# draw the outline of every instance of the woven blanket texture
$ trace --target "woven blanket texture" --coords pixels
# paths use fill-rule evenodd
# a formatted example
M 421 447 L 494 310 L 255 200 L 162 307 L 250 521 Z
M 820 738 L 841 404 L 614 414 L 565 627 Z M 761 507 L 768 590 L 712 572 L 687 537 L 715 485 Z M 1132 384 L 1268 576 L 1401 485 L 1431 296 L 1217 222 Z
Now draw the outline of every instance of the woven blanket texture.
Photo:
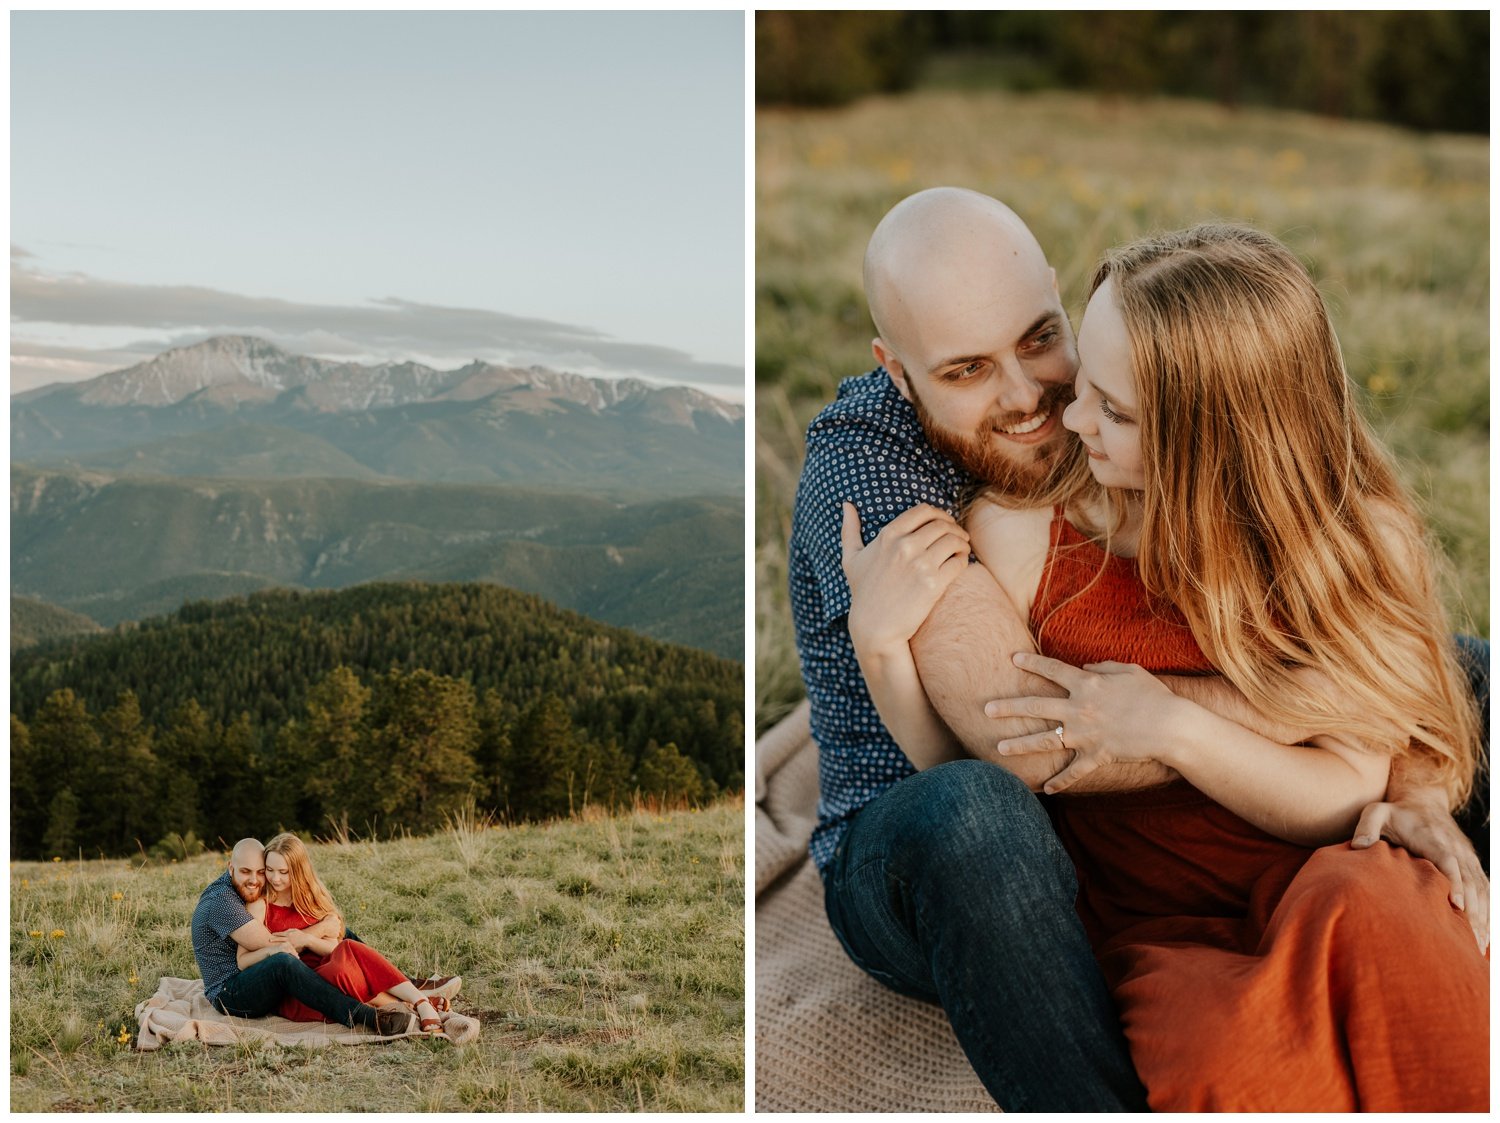
M 961 1050 L 941 1008 L 897 994 L 874 981 L 848 959 L 826 921 L 822 883 L 806 849 L 817 816 L 817 748 L 811 737 L 806 702 L 758 740 L 756 748 L 755 1108 L 759 1111 L 998 1111 Z
M 156 1050 L 167 1042 L 196 1040 L 211 1045 L 228 1045 L 255 1040 L 267 1040 L 278 1044 L 318 1047 L 333 1045 L 362 1045 L 423 1036 L 416 1028 L 404 1035 L 382 1036 L 368 1030 L 321 1022 L 299 1022 L 276 1016 L 253 1019 L 239 1018 L 221 1013 L 206 1000 L 201 979 L 161 978 L 156 994 L 138 1004 L 135 1011 L 139 1027 L 136 1049 L 143 1051 Z M 444 1035 L 454 1044 L 462 1044 L 479 1037 L 479 1021 L 451 1011 L 443 1016 Z

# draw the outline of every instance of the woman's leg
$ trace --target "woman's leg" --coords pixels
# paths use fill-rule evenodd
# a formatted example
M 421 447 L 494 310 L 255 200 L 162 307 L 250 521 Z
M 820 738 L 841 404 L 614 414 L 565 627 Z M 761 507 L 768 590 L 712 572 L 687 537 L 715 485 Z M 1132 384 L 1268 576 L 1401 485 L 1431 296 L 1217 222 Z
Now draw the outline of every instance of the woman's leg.
M 1364 851 L 1336 845 L 1316 851 L 1284 890 L 1276 877 L 1254 899 L 1240 940 L 1218 946 L 1157 932 L 1106 949 L 1134 1058 L 1156 1111 L 1483 1111 L 1488 1105 L 1488 969 L 1462 916 L 1447 902 L 1445 878 L 1429 863 L 1382 842 Z
M 341 941 L 320 972 L 341 989 L 374 1006 L 383 1006 L 395 1002 L 405 1002 L 414 1008 L 425 1032 L 441 1028 L 439 1013 L 432 1004 L 404 974 L 375 949 L 361 942 Z

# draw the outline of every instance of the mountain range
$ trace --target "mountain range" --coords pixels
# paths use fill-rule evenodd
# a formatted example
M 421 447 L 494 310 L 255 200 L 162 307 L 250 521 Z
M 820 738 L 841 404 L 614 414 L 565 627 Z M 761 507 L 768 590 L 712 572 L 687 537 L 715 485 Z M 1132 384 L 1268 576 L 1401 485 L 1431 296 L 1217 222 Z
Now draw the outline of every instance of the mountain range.
M 142 475 L 181 475 L 256 478 L 315 475 L 353 478 L 513 484 L 644 495 L 743 493 L 744 408 L 685 386 L 656 387 L 636 379 L 591 378 L 539 367 L 519 368 L 476 361 L 447 372 L 410 361 L 367 365 L 292 354 L 256 337 L 223 335 L 82 382 L 45 386 L 11 398 L 11 456 L 18 462 Z
M 744 410 L 697 390 L 478 362 L 445 372 L 413 362 L 362 365 L 293 354 L 254 337 L 225 335 L 80 383 L 43 387 L 11 398 L 12 591 L 110 625 L 171 611 L 189 599 L 220 599 L 270 587 L 339 588 L 371 581 L 481 581 L 508 585 L 601 620 L 737 659 L 743 658 Z

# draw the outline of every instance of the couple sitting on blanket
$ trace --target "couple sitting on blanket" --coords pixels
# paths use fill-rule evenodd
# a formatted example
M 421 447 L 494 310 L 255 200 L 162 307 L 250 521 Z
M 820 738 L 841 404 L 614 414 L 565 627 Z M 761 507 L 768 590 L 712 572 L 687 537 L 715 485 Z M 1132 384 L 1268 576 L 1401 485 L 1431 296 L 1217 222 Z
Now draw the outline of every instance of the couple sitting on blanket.
M 1004 1110 L 1485 1110 L 1488 1102 L 1487 878 L 1449 809 L 1485 821 L 1479 694 L 1487 705 L 1487 643 L 1454 641 L 1445 624 L 1418 511 L 1359 414 L 1325 307 L 1307 270 L 1275 239 L 1245 227 L 1209 226 L 1144 240 L 1105 255 L 1075 342 L 1041 247 L 1009 208 L 975 192 L 935 188 L 898 203 L 872 236 L 864 273 L 881 369 L 848 381 L 810 427 L 789 552 L 792 603 L 820 761 L 819 824 L 811 840 L 831 926 L 852 961 L 888 987 L 942 1005 L 977 1075 Z
M 228 870 L 202 892 L 192 916 L 192 941 L 207 1000 L 222 1013 L 249 1019 L 274 1014 L 296 1021 L 322 1021 L 363 1026 L 383 1036 L 403 1035 L 416 1026 L 433 1037 L 444 1033 L 441 1016 L 458 981 L 453 977 L 414 981 L 347 930 L 331 896 L 313 868 L 305 846 L 294 834 L 282 833 L 263 846 L 255 839 L 242 840 L 233 847 Z

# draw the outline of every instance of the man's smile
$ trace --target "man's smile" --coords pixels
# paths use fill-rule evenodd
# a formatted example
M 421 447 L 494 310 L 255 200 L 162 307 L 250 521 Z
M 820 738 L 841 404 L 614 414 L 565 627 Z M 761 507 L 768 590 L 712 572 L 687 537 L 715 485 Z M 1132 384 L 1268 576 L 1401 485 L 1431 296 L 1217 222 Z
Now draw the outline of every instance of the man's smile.
M 1007 424 L 992 424 L 991 432 L 1013 443 L 1029 444 L 1040 443 L 1050 438 L 1057 429 L 1057 418 L 1060 413 L 1055 400 L 1046 400 L 1037 411 Z

